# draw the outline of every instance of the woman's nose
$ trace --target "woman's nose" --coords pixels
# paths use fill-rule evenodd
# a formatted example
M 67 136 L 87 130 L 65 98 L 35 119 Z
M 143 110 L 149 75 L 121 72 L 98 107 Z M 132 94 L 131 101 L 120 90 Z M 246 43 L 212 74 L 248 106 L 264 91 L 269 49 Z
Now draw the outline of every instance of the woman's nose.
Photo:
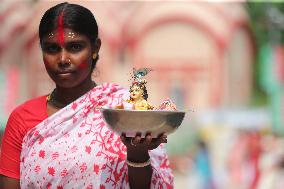
M 66 67 L 70 65 L 71 63 L 71 61 L 69 57 L 67 52 L 63 49 L 60 54 L 60 58 L 59 65 L 61 67 Z

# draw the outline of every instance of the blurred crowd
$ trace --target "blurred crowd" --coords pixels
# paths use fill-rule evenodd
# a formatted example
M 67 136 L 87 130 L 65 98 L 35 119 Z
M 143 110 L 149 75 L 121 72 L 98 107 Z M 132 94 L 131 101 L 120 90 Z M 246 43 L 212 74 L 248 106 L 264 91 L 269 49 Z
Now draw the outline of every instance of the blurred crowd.
M 268 132 L 249 130 L 239 130 L 233 138 L 218 145 L 219 150 L 224 150 L 226 155 L 223 157 L 216 157 L 216 155 L 214 147 L 210 148 L 211 144 L 200 137 L 197 141 L 194 148 L 181 157 L 181 155 L 172 157 L 172 165 L 178 178 L 176 180 L 176 188 L 214 189 L 223 189 L 227 188 L 234 189 L 284 189 L 284 138 Z M 216 158 L 221 158 L 222 163 L 220 164 L 216 163 Z

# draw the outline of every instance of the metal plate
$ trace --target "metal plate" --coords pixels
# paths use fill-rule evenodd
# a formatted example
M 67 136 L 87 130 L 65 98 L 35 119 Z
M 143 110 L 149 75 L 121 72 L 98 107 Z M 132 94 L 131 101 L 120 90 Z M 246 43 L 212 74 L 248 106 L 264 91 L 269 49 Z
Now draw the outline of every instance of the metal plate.
M 105 121 L 112 130 L 119 134 L 123 132 L 129 137 L 133 137 L 137 132 L 141 132 L 142 138 L 148 132 L 152 132 L 152 137 L 157 137 L 159 134 L 164 133 L 169 134 L 175 131 L 181 124 L 185 115 L 185 112 L 177 111 L 150 110 L 134 110 L 112 109 L 108 109 L 102 108 L 101 110 Z

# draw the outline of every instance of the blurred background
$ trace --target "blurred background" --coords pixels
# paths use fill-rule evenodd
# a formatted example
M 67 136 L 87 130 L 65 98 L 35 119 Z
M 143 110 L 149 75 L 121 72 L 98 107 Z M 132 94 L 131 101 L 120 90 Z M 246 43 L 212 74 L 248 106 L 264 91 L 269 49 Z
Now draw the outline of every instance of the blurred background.
M 284 2 L 233 2 L 155 1 L 71 1 L 87 7 L 93 12 L 98 22 L 102 44 L 98 66 L 94 73 L 94 79 L 97 83 L 114 82 L 129 87 L 128 79 L 133 67 L 149 67 L 154 70 L 148 77 L 149 102 L 157 106 L 165 97 L 170 97 L 177 105 L 178 109 L 188 111 L 184 121 L 176 132 L 169 136 L 167 147 L 175 177 L 175 188 L 210 189 L 284 189 L 284 65 Z M 55 87 L 47 75 L 42 60 L 38 37 L 38 25 L 44 11 L 60 2 L 44 0 L 0 0 L 0 129 L 2 134 L 8 117 L 14 107 L 31 98 L 48 93 Z

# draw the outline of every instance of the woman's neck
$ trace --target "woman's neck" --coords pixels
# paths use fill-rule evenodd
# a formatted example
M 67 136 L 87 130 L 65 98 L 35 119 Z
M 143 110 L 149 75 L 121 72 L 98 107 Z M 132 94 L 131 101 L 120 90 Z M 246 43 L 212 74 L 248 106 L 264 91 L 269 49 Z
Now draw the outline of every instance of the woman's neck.
M 56 86 L 54 97 L 55 99 L 58 103 L 66 105 L 69 104 L 77 99 L 86 93 L 94 87 L 96 86 L 95 82 L 94 82 L 90 79 L 88 79 L 77 86 L 70 88 L 63 88 L 59 86 Z

